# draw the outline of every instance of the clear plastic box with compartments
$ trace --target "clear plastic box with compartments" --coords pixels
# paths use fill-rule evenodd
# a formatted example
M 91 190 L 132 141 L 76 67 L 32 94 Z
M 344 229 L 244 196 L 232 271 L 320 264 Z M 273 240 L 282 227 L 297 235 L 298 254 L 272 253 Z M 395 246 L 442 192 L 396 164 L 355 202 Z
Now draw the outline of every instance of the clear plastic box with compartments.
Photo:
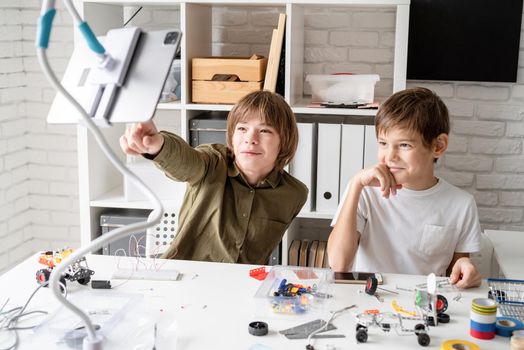
M 277 265 L 270 270 L 264 281 L 255 294 L 255 298 L 257 298 L 262 309 L 274 314 L 298 315 L 308 313 L 324 310 L 329 301 L 332 297 L 332 289 L 334 281 L 334 274 L 332 270 L 316 268 Z

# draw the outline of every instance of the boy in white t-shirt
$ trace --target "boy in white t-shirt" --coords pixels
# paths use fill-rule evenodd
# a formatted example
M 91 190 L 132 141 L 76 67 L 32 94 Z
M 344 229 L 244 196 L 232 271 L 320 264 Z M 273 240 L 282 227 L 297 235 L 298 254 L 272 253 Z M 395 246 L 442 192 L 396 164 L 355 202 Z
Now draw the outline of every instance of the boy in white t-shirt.
M 443 155 L 448 146 L 449 123 L 448 110 L 440 98 L 430 90 L 423 88 L 412 88 L 395 93 L 382 104 L 375 119 L 376 130 L 379 147 L 378 154 L 379 164 L 359 171 L 349 183 L 332 223 L 333 228 L 328 241 L 328 255 L 331 268 L 336 271 L 362 271 L 419 274 L 449 275 L 452 283 L 461 288 L 479 286 L 482 278 L 469 258 L 469 253 L 478 251 L 480 247 L 480 225 L 476 206 L 473 196 L 434 176 L 434 163 Z

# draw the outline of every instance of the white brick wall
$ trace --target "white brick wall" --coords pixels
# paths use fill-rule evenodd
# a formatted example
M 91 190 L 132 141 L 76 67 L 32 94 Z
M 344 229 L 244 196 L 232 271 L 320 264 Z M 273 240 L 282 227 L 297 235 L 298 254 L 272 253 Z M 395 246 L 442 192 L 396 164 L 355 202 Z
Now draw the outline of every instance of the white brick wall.
M 76 133 L 74 127 L 65 128 L 46 125 L 45 121 L 50 101 L 54 92 L 42 75 L 36 59 L 34 41 L 40 1 L 8 1 L 2 0 L 0 6 L 0 109 L 0 212 L 0 272 L 38 250 L 50 249 L 53 242 L 63 247 L 78 244 L 78 181 L 67 174 L 77 171 L 76 156 Z M 73 47 L 70 21 L 63 21 L 62 4 L 57 2 L 58 12 L 51 38 L 59 41 L 52 44 L 49 52 L 53 67 L 62 73 Z M 69 149 L 65 145 L 75 145 Z
M 1 0 L 0 5 L 0 146 L 0 271 L 37 250 L 62 248 L 65 244 L 73 246 L 79 242 L 76 137 L 75 127 L 47 125 L 45 120 L 49 106 L 55 94 L 43 78 L 36 62 L 33 43 L 39 2 L 32 0 Z M 517 84 L 409 81 L 408 86 L 425 86 L 437 92 L 449 107 L 452 123 L 449 152 L 438 165 L 438 175 L 473 194 L 477 200 L 483 228 L 524 230 L 524 61 L 521 57 L 519 65 L 519 80 Z M 305 74 L 342 72 L 377 73 L 382 77 L 376 88 L 376 96 L 380 100 L 391 93 L 392 87 L 395 16 L 393 10 L 373 7 L 333 8 L 320 6 L 305 8 Z M 213 55 L 247 55 L 254 53 L 268 55 L 271 29 L 277 24 L 277 13 L 284 9 L 267 7 L 233 7 L 221 6 L 214 9 L 213 24 Z M 73 47 L 71 21 L 67 13 L 60 10 L 56 17 L 49 56 L 56 71 L 63 72 Z M 179 11 L 156 7 L 156 11 L 142 10 L 131 23 L 149 29 L 179 26 Z M 128 7 L 124 12 L 127 19 L 138 7 Z M 306 83 L 304 94 L 310 94 Z

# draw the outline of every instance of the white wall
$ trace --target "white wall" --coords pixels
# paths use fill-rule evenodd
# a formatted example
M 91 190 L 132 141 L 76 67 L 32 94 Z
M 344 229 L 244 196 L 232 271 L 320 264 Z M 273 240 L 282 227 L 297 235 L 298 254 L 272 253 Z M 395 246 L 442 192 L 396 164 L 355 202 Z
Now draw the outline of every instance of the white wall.
M 79 244 L 76 139 L 74 127 L 46 125 L 45 120 L 54 92 L 43 78 L 36 63 L 33 44 L 39 0 L 1 0 L 0 5 L 0 123 L 0 271 L 37 250 L 74 246 Z M 478 204 L 483 228 L 492 228 L 524 230 L 524 158 L 523 151 L 524 129 L 524 62 L 520 58 L 518 83 L 408 82 L 408 86 L 422 85 L 435 90 L 444 100 L 451 111 L 452 127 L 450 150 L 437 169 L 440 176 L 474 194 Z M 376 89 L 377 98 L 382 98 L 391 93 L 395 17 L 392 9 L 362 8 L 355 9 L 307 8 L 305 22 L 306 28 L 305 73 L 330 73 L 337 72 L 378 73 L 382 78 Z M 231 55 L 268 54 L 271 29 L 276 26 L 278 10 L 272 8 L 220 7 L 215 10 L 213 21 L 213 54 Z M 54 67 L 61 73 L 72 50 L 72 31 L 68 14 L 59 11 L 53 32 L 50 53 Z M 131 23 L 149 28 L 158 28 L 178 24 L 178 12 L 158 8 L 157 12 L 144 10 Z M 135 7 L 124 11 L 128 18 Z
M 76 149 L 76 129 L 72 126 L 48 126 L 44 120 L 54 93 L 45 80 L 36 61 L 34 41 L 40 1 L 14 0 L 0 1 L 0 88 L 0 271 L 36 251 L 78 244 L 78 191 Z M 60 10 L 55 19 L 55 26 L 52 33 L 53 47 L 49 51 L 53 67 L 61 74 L 72 50 L 72 30 L 67 16 Z M 57 2 L 59 10 L 62 6 Z

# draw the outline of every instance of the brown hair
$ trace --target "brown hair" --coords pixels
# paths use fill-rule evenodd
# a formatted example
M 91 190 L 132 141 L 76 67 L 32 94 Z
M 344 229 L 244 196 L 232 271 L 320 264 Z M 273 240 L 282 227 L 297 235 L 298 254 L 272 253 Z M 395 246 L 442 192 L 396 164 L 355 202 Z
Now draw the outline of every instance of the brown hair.
M 278 94 L 267 91 L 255 91 L 242 98 L 232 109 L 228 114 L 227 123 L 227 146 L 232 151 L 232 137 L 236 126 L 238 122 L 244 121 L 249 118 L 258 116 L 262 120 L 268 125 L 275 128 L 280 137 L 280 149 L 276 161 L 275 168 L 280 171 L 291 161 L 295 154 L 298 143 L 298 132 L 295 115 L 285 100 Z
M 424 145 L 430 147 L 435 139 L 442 133 L 449 134 L 450 128 L 448 109 L 438 95 L 426 88 L 419 87 L 399 91 L 391 96 L 380 106 L 375 119 L 376 132 L 377 138 L 380 133 L 385 133 L 392 128 L 403 128 L 413 132 L 417 132 L 421 137 Z

